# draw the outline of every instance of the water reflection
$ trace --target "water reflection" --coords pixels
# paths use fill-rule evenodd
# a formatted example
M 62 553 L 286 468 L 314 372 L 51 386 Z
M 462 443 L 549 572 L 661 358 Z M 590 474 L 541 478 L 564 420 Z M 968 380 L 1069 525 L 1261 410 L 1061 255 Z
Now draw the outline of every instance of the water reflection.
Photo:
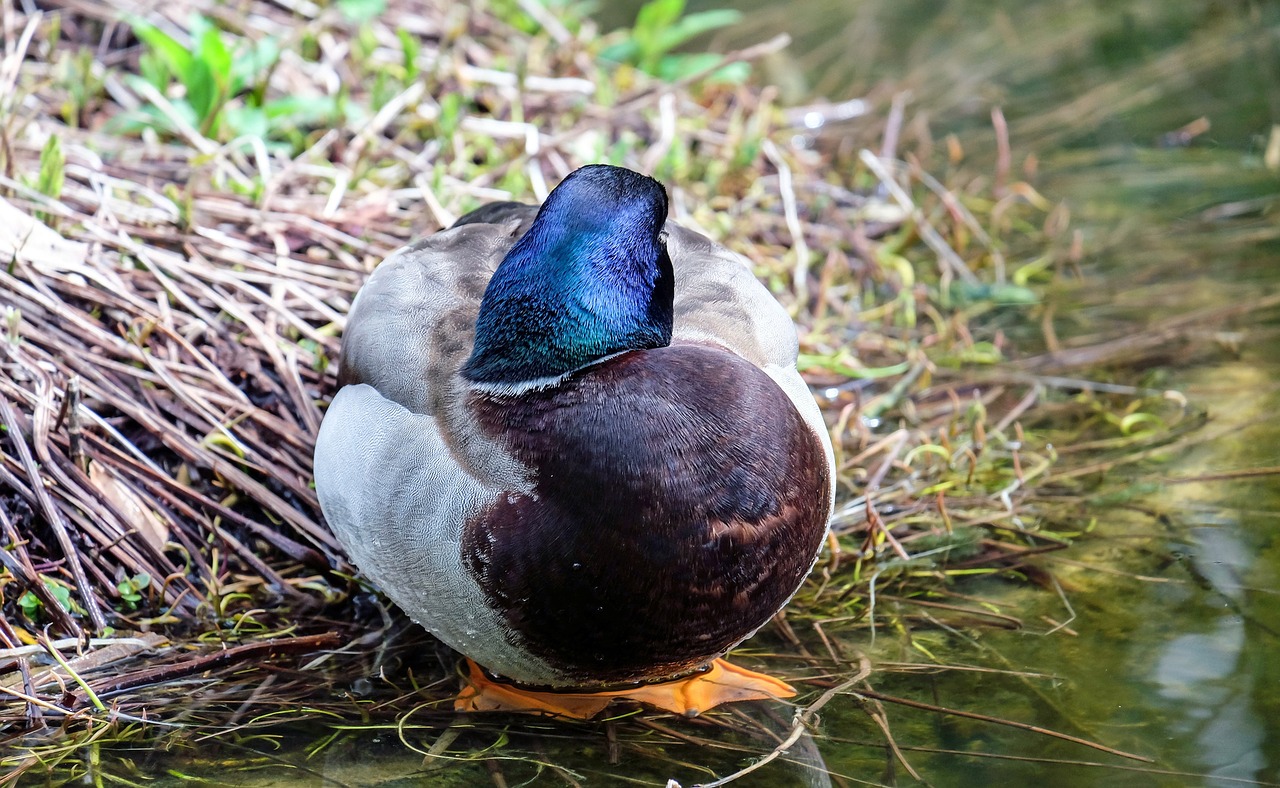
M 1275 64 L 1280 5 L 1186 3 L 1096 5 L 1093 17 L 1078 3 L 1019 3 L 1016 16 L 1006 3 L 952 2 L 923 9 L 920 27 L 888 25 L 882 40 L 916 40 L 914 48 L 890 52 L 874 67 L 855 55 L 846 68 L 902 70 L 935 130 L 974 114 L 961 103 L 981 93 L 967 77 L 955 83 L 925 73 L 984 74 L 1001 83 L 1016 142 L 1039 155 L 1042 191 L 1068 203 L 1093 252 L 1084 276 L 1052 296 L 1060 336 L 1122 336 L 1201 309 L 1243 305 L 1280 289 L 1275 215 L 1231 206 L 1275 206 L 1280 188 L 1256 154 L 1277 116 L 1277 80 L 1255 85 Z M 948 785 L 1016 784 L 1270 784 L 1280 781 L 1280 596 L 1280 475 L 1252 482 L 1225 480 L 1159 486 L 1158 492 L 1093 509 L 1100 541 L 1083 544 L 1070 558 L 1099 569 L 1052 563 L 1078 616 L 1068 633 L 986 633 L 978 649 L 953 639 L 945 655 L 1063 676 L 1059 686 L 942 675 L 928 689 L 905 679 L 894 688 L 904 694 L 945 699 L 948 705 L 1042 724 L 1156 758 L 1144 773 L 1074 765 L 915 755 L 930 777 Z M 1108 488 L 1280 464 L 1280 392 L 1280 318 L 1274 309 L 1248 311 L 1235 321 L 1191 326 L 1172 367 L 1150 371 L 1146 385 L 1184 390 L 1219 438 L 1112 476 Z M 913 746 L 1067 761 L 1089 760 L 1080 750 L 987 727 L 927 724 L 899 712 L 897 726 Z M 1213 133 L 1187 139 L 1190 149 L 1159 148 L 1163 134 L 1204 114 Z M 1026 620 L 1062 614 L 1054 599 L 1013 593 Z M 878 3 L 862 3 L 856 13 L 881 25 L 898 18 Z M 1131 370 L 1089 372 L 1091 376 L 1137 382 Z M 1003 28 L 990 22 L 1005 12 L 1022 23 Z M 1241 46 L 1261 54 L 1260 62 L 1244 62 Z M 1134 509 L 1156 513 L 1160 519 L 1133 515 Z M 1057 25 L 1041 25 L 1045 15 L 1056 15 Z

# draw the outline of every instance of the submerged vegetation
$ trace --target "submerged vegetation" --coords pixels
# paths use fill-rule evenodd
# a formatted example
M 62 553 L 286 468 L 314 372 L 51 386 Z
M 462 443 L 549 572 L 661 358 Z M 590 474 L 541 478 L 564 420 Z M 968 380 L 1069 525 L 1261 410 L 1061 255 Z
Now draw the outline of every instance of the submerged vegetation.
M 546 774 L 572 786 L 588 775 L 713 778 L 792 747 L 834 697 L 855 697 L 886 770 L 914 771 L 894 739 L 878 674 L 948 669 L 930 652 L 930 632 L 1023 626 L 1017 612 L 965 592 L 962 580 L 978 574 L 1063 590 L 1035 558 L 1065 546 L 1091 527 L 1080 493 L 1112 465 L 1138 461 L 1187 436 L 1201 421 L 1178 397 L 1123 381 L 1098 384 L 1065 376 L 1156 344 L 1079 351 L 1058 347 L 1037 295 L 1055 276 L 1070 276 L 1083 251 L 1065 209 L 1018 176 L 998 110 L 990 131 L 1002 152 L 993 171 L 969 168 L 959 139 L 933 140 L 917 122 L 904 145 L 905 103 L 890 99 L 861 125 L 822 129 L 829 105 L 782 109 L 773 90 L 741 83 L 752 62 L 786 46 L 783 39 L 695 60 L 674 50 L 692 36 L 730 23 L 729 15 L 681 15 L 684 3 L 652 0 L 631 29 L 605 36 L 572 5 L 519 0 L 474 5 L 349 2 L 326 4 L 177 0 L 140 19 L 113 2 L 85 0 L 46 12 L 6 11 L 0 79 L 0 539 L 0 774 L 126 781 L 141 773 L 132 745 L 182 751 L 216 744 L 247 769 L 273 764 L 267 746 L 306 735 L 306 758 L 341 763 L 370 732 L 427 772 L 504 782 Z M 730 708 L 687 722 L 629 708 L 598 724 L 454 716 L 449 701 L 457 686 L 454 658 L 359 582 L 320 518 L 310 474 L 312 440 L 330 395 L 342 320 L 363 278 L 390 251 L 493 199 L 537 200 L 574 167 L 597 160 L 648 171 L 668 185 L 674 217 L 744 254 L 798 322 L 804 371 L 828 417 L 840 472 L 840 500 L 828 550 L 797 600 L 743 651 L 801 688 L 794 718 Z M 905 644 L 904 662 L 871 664 L 858 644 L 890 631 Z M 1067 455 L 1083 444 L 1111 454 L 1073 463 Z M 799 744 L 781 759 L 804 762 Z

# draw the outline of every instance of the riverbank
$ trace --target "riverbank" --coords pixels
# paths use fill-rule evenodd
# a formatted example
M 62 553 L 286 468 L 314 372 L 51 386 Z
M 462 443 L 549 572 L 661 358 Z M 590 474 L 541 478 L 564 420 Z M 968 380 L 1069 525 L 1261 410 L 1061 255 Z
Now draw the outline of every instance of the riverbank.
M 351 2 L 330 7 L 249 3 L 236 11 L 205 1 L 170 3 L 143 22 L 107 2 L 78 2 L 41 15 L 7 14 L 1 96 L 0 257 L 13 260 L 0 274 L 6 334 L 0 366 L 4 548 L 0 729 L 13 745 L 0 761 L 12 773 L 33 770 L 66 779 L 101 768 L 94 749 L 145 741 L 176 749 L 312 730 L 317 753 L 354 728 L 395 731 L 402 745 L 442 759 L 537 761 L 538 735 L 496 755 L 491 740 L 509 721 L 468 721 L 461 732 L 447 702 L 457 686 L 454 658 L 358 582 L 320 518 L 310 480 L 311 441 L 332 391 L 342 318 L 363 278 L 391 250 L 490 200 L 541 200 L 550 185 L 584 162 L 609 161 L 653 173 L 669 187 L 674 217 L 743 253 L 799 324 L 803 370 L 828 414 L 842 478 L 830 552 L 786 614 L 743 652 L 802 688 L 797 720 L 808 721 L 837 687 L 862 693 L 870 719 L 881 723 L 873 666 L 826 633 L 966 626 L 1021 627 L 1017 613 L 973 603 L 951 581 L 974 574 L 1037 580 L 1034 556 L 1066 546 L 1080 529 L 1072 516 L 1027 501 L 1055 464 L 1054 431 L 1026 428 L 1049 414 L 1078 441 L 1115 440 L 1118 452 L 1171 440 L 1197 420 L 1160 389 L 1048 388 L 1037 375 L 1063 364 L 1037 337 L 1014 342 L 1045 283 L 1078 265 L 1082 250 L 1065 210 L 1035 188 L 1035 168 L 1010 151 L 1001 114 L 993 113 L 991 136 L 1004 152 L 991 170 L 969 170 L 961 142 L 915 127 L 903 143 L 904 105 L 889 98 L 859 123 L 829 127 L 848 105 L 778 106 L 773 89 L 717 80 L 786 45 L 777 38 L 659 78 L 662 51 L 621 64 L 604 58 L 643 32 L 599 33 L 588 20 L 520 3 L 468 9 Z M 571 730 L 615 754 L 619 738 L 662 764 L 661 747 L 691 738 L 729 752 L 769 752 L 770 726 L 725 711 L 677 731 L 655 713 Z

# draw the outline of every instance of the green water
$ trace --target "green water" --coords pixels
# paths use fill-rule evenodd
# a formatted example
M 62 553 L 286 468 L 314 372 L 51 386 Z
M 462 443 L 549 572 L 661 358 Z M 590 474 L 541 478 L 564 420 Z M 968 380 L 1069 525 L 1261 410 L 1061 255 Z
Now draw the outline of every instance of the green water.
M 923 778 L 933 785 L 1232 785 L 1280 783 L 1280 475 L 1171 484 L 1165 481 L 1280 464 L 1280 307 L 1195 323 L 1169 339 L 1169 354 L 1158 368 L 1080 370 L 1080 376 L 1179 390 L 1208 415 L 1208 440 L 1111 473 L 1103 489 L 1137 492 L 1091 502 L 1080 517 L 1097 519 L 1095 537 L 1045 562 L 1063 585 L 1062 593 L 989 581 L 968 584 L 966 593 L 1014 604 L 1026 629 L 926 637 L 939 660 L 1038 675 L 945 671 L 930 675 L 878 673 L 874 685 L 889 694 L 1049 728 L 1151 758 L 1151 765 L 1128 761 L 1034 733 L 893 706 L 886 707 L 898 744 Z M 978 0 L 786 4 L 708 1 L 690 8 L 734 6 L 746 11 L 746 21 L 719 42 L 734 47 L 787 29 L 795 39 L 788 51 L 762 64 L 767 80 L 783 85 L 791 102 L 869 97 L 881 116 L 891 94 L 908 89 L 907 120 L 926 110 L 932 137 L 958 134 L 974 164 L 993 161 L 990 108 L 999 105 L 1008 119 L 1016 162 L 1029 153 L 1038 159 L 1035 188 L 1068 205 L 1088 251 L 1080 280 L 1065 283 L 1048 295 L 1058 339 L 1125 337 L 1190 313 L 1237 305 L 1280 292 L 1280 179 L 1262 161 L 1271 125 L 1280 122 L 1280 4 L 1259 2 L 985 2 Z M 817 745 L 828 768 L 854 782 L 915 782 L 888 765 L 880 734 L 855 703 L 829 706 Z M 845 636 L 877 660 L 921 661 L 891 634 L 868 646 L 864 627 Z M 1178 140 L 1176 131 L 1203 116 L 1209 128 L 1189 140 Z M 830 139 L 874 121 L 874 115 L 820 132 Z M 759 783 L 801 781 L 799 774 L 778 772 Z M 1036 345 L 1040 327 L 1027 326 L 1019 339 Z
M 1027 762 L 951 754 L 909 755 L 918 770 L 936 785 L 1024 784 L 1031 780 L 1054 785 L 1224 785 L 1280 783 L 1280 476 L 1170 484 L 1163 481 L 1280 464 L 1280 309 L 1270 308 L 1190 331 L 1174 355 L 1175 365 L 1139 374 L 1153 384 L 1181 391 L 1210 418 L 1203 430 L 1214 439 L 1113 474 L 1104 488 L 1122 488 L 1131 480 L 1139 495 L 1104 499 L 1080 513 L 1098 521 L 1096 535 L 1046 562 L 1066 588 L 1065 602 L 1040 589 L 1013 590 L 973 583 L 966 592 L 1003 600 L 1016 596 L 1019 614 L 1033 625 L 1018 633 L 991 629 L 971 644 L 958 637 L 945 641 L 946 658 L 1051 675 L 1043 680 L 941 673 L 922 687 L 915 676 L 895 680 L 891 693 L 1035 724 L 1154 758 L 1144 772 L 1117 771 L 1120 761 L 1069 743 L 966 721 L 946 721 L 919 712 L 892 710 L 902 744 L 1028 758 L 1099 761 L 1110 768 Z M 1076 220 L 1107 247 L 1089 264 L 1085 281 L 1052 295 L 1060 337 L 1097 332 L 1120 336 L 1189 312 L 1252 300 L 1280 289 L 1280 248 L 1275 217 L 1258 212 L 1220 223 L 1197 217 L 1226 201 L 1266 197 L 1280 207 L 1276 179 L 1236 150 L 1151 151 L 1134 149 L 1046 157 L 1046 191 L 1072 199 Z M 1068 625 L 1073 635 L 1035 620 L 1039 612 Z M 827 762 L 838 771 L 847 754 L 832 747 Z M 1154 774 L 1153 768 L 1185 774 Z
M 1027 623 L 1024 629 L 913 633 L 940 662 L 984 669 L 905 672 L 885 665 L 927 661 L 900 632 L 831 627 L 831 636 L 867 653 L 879 667 L 872 682 L 884 694 L 1048 728 L 1150 758 L 1153 763 L 1131 761 L 1032 732 L 885 704 L 887 719 L 906 760 L 932 785 L 1237 785 L 1280 784 L 1280 475 L 1170 484 L 1177 479 L 1280 464 L 1280 307 L 1194 325 L 1169 340 L 1168 358 L 1148 369 L 1104 368 L 1078 374 L 1182 392 L 1209 417 L 1204 432 L 1215 437 L 1112 472 L 1102 488 L 1130 493 L 1085 502 L 1078 517 L 1096 521 L 1095 536 L 1044 560 L 1062 588 L 975 579 L 962 592 L 996 601 Z M 932 135 L 959 134 L 974 168 L 992 159 L 990 109 L 1004 108 L 1019 166 L 1028 153 L 1038 158 L 1037 190 L 1067 204 L 1087 249 L 1080 280 L 1065 282 L 1048 295 L 1059 340 L 1133 335 L 1191 311 L 1238 305 L 1280 291 L 1280 180 L 1262 164 L 1267 135 L 1280 118 L 1280 4 L 1260 2 L 957 1 L 879 0 L 777 4 L 739 0 L 747 19 L 728 39 L 743 44 L 788 28 L 796 43 L 761 68 L 797 101 L 872 95 L 879 109 L 896 89 L 912 91 L 908 114 L 927 108 Z M 500 745 L 498 767 L 464 760 L 431 770 L 404 743 L 426 750 L 451 728 L 451 714 L 428 711 L 412 716 L 403 730 L 345 734 L 309 757 L 317 730 L 223 745 L 216 752 L 233 770 L 205 760 L 204 743 L 178 754 L 197 758 L 183 767 L 145 751 L 126 753 L 145 775 L 176 768 L 163 783 L 359 785 L 661 785 L 670 777 L 687 786 L 731 772 L 771 749 L 773 741 L 672 719 L 668 727 L 712 744 L 682 743 L 635 724 L 492 723 L 457 730 L 451 753 Z M 736 784 L 743 786 L 916 784 L 886 752 L 883 734 L 856 700 L 839 696 L 824 709 L 815 736 L 802 739 L 786 757 Z M 1211 127 L 1184 147 L 1161 147 L 1163 136 L 1203 116 Z M 783 737 L 790 725 L 785 712 L 746 704 L 741 711 Z M 1041 340 L 1037 324 L 1017 328 L 1019 341 L 1034 348 Z M 693 7 L 734 5 L 716 0 Z
M 1272 307 L 1192 326 L 1171 340 L 1168 362 L 1157 369 L 1096 369 L 1098 379 L 1118 379 L 1181 391 L 1210 417 L 1204 429 L 1216 438 L 1112 474 L 1108 489 L 1132 481 L 1143 494 L 1080 512 L 1097 520 L 1097 537 L 1048 560 L 1065 594 L 974 582 L 965 592 L 1017 603 L 1027 629 L 935 639 L 942 660 L 1044 674 L 1044 678 L 958 672 L 877 677 L 877 688 L 887 693 L 1051 728 L 1154 759 L 1146 766 L 1024 731 L 893 707 L 888 710 L 900 746 L 922 777 L 934 785 L 1232 785 L 1280 782 L 1280 475 L 1164 485 L 1165 480 L 1280 464 L 1280 309 Z M 1057 336 L 1123 337 L 1187 313 L 1249 302 L 1280 290 L 1280 181 L 1261 161 L 1272 123 L 1280 122 L 1280 8 L 1274 4 L 1214 2 L 1110 3 L 973 2 L 825 4 L 826 20 L 794 22 L 800 56 L 773 66 L 781 73 L 810 75 L 798 88 L 841 100 L 896 76 L 930 112 L 933 135 L 957 132 L 979 160 L 991 152 L 985 125 L 994 101 L 1005 109 L 1016 151 L 1039 158 L 1038 190 L 1068 203 L 1089 251 L 1082 278 L 1050 294 Z M 819 745 L 831 770 L 872 782 L 884 779 L 884 754 L 828 740 Z M 823 730 L 831 739 L 875 739 L 856 708 L 832 711 Z M 1203 115 L 1210 129 L 1183 147 L 1165 147 L 1165 135 Z M 787 18 L 764 6 L 753 19 L 760 28 Z M 872 648 L 879 658 L 913 659 L 889 645 Z M 1039 614 L 1068 625 L 1055 631 Z M 1107 764 L 1050 763 L 1047 758 Z

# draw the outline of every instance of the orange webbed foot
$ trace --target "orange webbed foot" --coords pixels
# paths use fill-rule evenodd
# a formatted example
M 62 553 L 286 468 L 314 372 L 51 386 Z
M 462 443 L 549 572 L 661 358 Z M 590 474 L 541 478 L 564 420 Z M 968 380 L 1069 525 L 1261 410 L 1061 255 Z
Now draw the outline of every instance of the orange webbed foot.
M 629 699 L 685 716 L 694 716 L 727 702 L 789 698 L 796 694 L 794 688 L 779 679 L 734 665 L 722 659 L 715 659 L 706 670 L 687 677 L 620 690 L 585 693 L 531 690 L 493 680 L 474 661 L 467 659 L 467 684 L 455 700 L 455 711 L 511 711 L 547 714 L 574 719 L 591 719 L 617 698 Z

